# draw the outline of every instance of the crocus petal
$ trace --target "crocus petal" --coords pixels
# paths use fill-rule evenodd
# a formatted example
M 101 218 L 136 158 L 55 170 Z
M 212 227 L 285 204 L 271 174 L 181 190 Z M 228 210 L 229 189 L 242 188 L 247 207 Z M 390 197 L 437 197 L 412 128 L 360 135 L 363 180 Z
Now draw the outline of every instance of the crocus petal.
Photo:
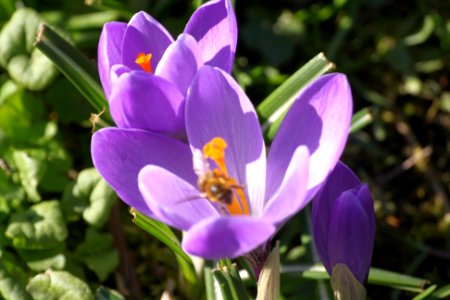
M 183 95 L 185 95 L 189 86 L 197 71 L 202 64 L 201 52 L 195 39 L 191 36 L 187 34 L 181 34 L 175 42 L 168 47 L 163 56 L 155 71 L 155 75 L 162 77 L 177 87 Z
M 135 63 L 135 61 L 139 53 L 152 54 L 151 63 L 154 71 L 164 52 L 173 41 L 173 39 L 169 32 L 156 20 L 145 12 L 141 11 L 134 15 L 128 24 L 124 34 L 122 49 L 122 63 L 132 69 L 140 69 L 139 65 Z
M 285 117 L 272 144 L 268 158 L 268 169 L 266 194 L 271 195 L 280 184 L 293 152 L 300 145 L 306 145 L 310 153 L 309 178 L 307 198 L 311 198 L 317 190 L 318 186 L 324 181 L 337 162 L 344 148 L 349 131 L 352 111 L 352 98 L 350 88 L 345 75 L 336 73 L 323 76 L 314 82 L 302 93 L 297 101 L 292 106 Z
M 230 73 L 233 65 L 237 41 L 237 27 L 235 14 L 230 0 L 218 0 L 208 2 L 197 9 L 192 16 L 186 26 L 184 32 L 190 34 L 198 41 L 203 54 L 203 61 L 207 64 L 218 67 Z
M 308 171 L 309 167 L 308 162 L 309 155 L 307 147 L 303 146 L 298 148 L 294 154 L 285 175 L 283 181 L 278 190 L 267 203 L 263 216 L 266 219 L 270 219 L 275 224 L 280 223 L 296 213 L 305 206 L 309 202 L 305 198 L 306 191 L 308 180 Z
M 131 72 L 132 70 L 126 66 L 121 64 L 116 64 L 111 67 L 110 75 L 110 79 L 111 87 L 114 87 L 115 84 L 118 79 L 124 74 Z
M 103 177 L 113 188 L 124 202 L 145 214 L 151 215 L 151 213 L 142 197 L 138 187 L 138 172 L 146 165 L 151 164 L 158 165 L 185 179 L 193 184 L 196 182 L 196 177 L 192 170 L 191 159 L 192 155 L 189 146 L 178 141 L 165 136 L 140 130 L 130 129 L 106 128 L 98 131 L 92 136 L 91 151 L 94 165 L 99 172 Z
M 136 128 L 159 132 L 167 134 L 178 134 L 184 131 L 184 97 L 176 87 L 162 78 L 148 74 L 143 71 L 134 71 L 121 75 L 115 82 L 115 86 L 111 94 L 110 101 L 110 110 L 113 118 L 118 127 L 125 128 Z
M 234 258 L 246 253 L 256 248 L 273 235 L 275 231 L 275 226 L 263 219 L 248 217 L 228 217 L 216 218 L 212 217 L 196 224 L 187 232 L 183 239 L 182 246 L 185 251 L 191 254 L 208 259 Z
M 239 185 L 244 186 L 249 195 L 250 207 L 259 206 L 256 202 L 262 201 L 264 196 L 265 168 L 265 149 L 261 131 L 254 107 L 243 91 L 231 77 L 220 69 L 204 66 L 198 72 L 188 92 L 186 103 L 186 128 L 190 145 L 196 149 L 202 149 L 205 144 L 215 137 L 222 137 L 229 146 L 225 151 L 225 158 L 229 175 L 237 180 Z
M 220 215 L 210 202 L 200 196 L 200 192 L 192 185 L 176 175 L 160 167 L 153 165 L 148 165 L 142 169 L 139 175 L 139 188 L 148 206 L 158 219 L 163 222 L 181 230 L 187 230 L 194 224 L 204 219 L 211 217 L 217 217 Z
M 126 27 L 126 23 L 118 22 L 109 22 L 104 25 L 99 41 L 98 50 L 98 66 L 100 79 L 104 90 L 108 98 L 111 90 L 110 74 L 110 70 L 113 65 L 121 63 L 122 47 L 122 43 L 124 34 Z
M 342 194 L 336 201 L 332 209 L 333 212 L 330 217 L 328 227 L 329 227 L 328 238 L 328 250 L 331 268 L 338 263 L 342 263 L 348 266 L 354 275 L 361 283 L 365 281 L 370 265 L 374 240 L 372 232 L 374 229 L 369 223 L 369 219 L 360 200 L 355 195 L 353 192 L 349 191 Z M 328 273 L 332 270 L 327 269 Z
M 338 163 L 327 179 L 326 183 L 316 196 L 313 202 L 312 212 L 313 232 L 314 239 L 317 250 L 322 260 L 326 266 L 330 265 L 328 257 L 327 236 L 328 238 L 328 222 L 329 218 L 332 213 L 332 207 L 337 198 L 345 191 L 354 189 L 361 184 L 358 178 L 346 165 L 339 161 Z M 373 209 L 373 204 L 371 203 Z

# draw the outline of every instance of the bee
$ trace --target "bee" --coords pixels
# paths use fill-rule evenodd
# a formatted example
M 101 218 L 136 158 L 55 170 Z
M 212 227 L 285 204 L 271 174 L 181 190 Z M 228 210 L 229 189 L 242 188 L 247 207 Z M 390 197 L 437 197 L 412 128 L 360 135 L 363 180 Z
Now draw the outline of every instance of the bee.
M 227 176 L 219 169 L 212 170 L 209 164 L 200 151 L 194 153 L 194 170 L 198 177 L 197 185 L 200 192 L 201 192 L 200 196 L 207 199 L 212 202 L 226 206 L 232 204 L 234 193 L 238 190 L 243 190 L 243 187 L 237 184 L 235 180 Z

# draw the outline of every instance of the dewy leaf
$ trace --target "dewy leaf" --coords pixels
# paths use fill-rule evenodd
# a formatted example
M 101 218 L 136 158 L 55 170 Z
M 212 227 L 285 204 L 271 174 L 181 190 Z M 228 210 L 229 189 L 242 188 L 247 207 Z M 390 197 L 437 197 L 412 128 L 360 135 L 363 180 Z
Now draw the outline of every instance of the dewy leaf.
M 27 8 L 22 8 L 15 12 L 9 22 L 5 25 L 0 33 L 0 64 L 7 69 L 11 77 L 17 82 L 31 90 L 41 90 L 48 86 L 56 75 L 57 71 L 52 62 L 40 52 L 35 49 L 33 45 L 35 40 L 36 34 L 42 21 L 38 14 L 34 10 Z
M 22 249 L 49 249 L 57 246 L 63 242 L 67 236 L 67 230 L 60 208 L 58 201 L 46 201 L 41 203 L 31 206 L 29 210 L 17 213 L 12 216 L 6 231 L 6 236 L 12 239 L 14 247 Z
M 111 234 L 107 233 L 100 233 L 90 228 L 88 228 L 84 242 L 77 247 L 76 253 L 80 260 L 81 260 L 86 264 L 88 268 L 95 272 L 99 279 L 102 281 L 106 280 L 110 273 L 114 271 L 118 265 L 119 261 L 118 252 L 113 247 L 113 240 Z
M 45 172 L 45 165 L 43 162 L 32 157 L 26 152 L 17 150 L 13 152 L 13 156 L 14 162 L 18 170 L 20 177 L 21 182 L 24 189 L 27 195 L 30 200 L 36 202 L 41 200 L 41 197 L 37 191 L 37 187 L 39 183 Z
M 19 266 L 12 255 L 6 251 L 0 250 L 0 298 L 8 300 L 31 300 L 32 298 L 28 293 L 25 288 L 25 281 L 26 277 L 24 272 Z
M 88 300 L 94 300 L 94 296 L 85 282 L 67 272 L 61 271 L 53 271 L 49 270 L 46 272 L 38 275 L 31 279 L 27 287 L 28 292 L 33 296 L 33 300 L 81 300 L 79 299 Z

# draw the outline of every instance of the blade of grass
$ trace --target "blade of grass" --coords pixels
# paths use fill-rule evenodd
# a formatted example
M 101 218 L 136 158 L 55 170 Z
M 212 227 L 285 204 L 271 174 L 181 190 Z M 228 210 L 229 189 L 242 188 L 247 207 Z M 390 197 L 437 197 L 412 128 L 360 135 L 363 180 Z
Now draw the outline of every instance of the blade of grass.
M 58 34 L 46 25 L 42 24 L 36 41 L 35 46 L 54 62 L 64 75 L 70 80 L 98 112 L 109 106 L 108 104 L 99 81 L 98 74 L 96 67 L 92 64 L 90 60 L 63 38 Z M 108 123 L 113 124 L 112 119 L 109 114 L 105 113 L 102 118 Z
M 446 297 L 450 297 L 450 284 L 448 284 L 444 286 L 433 292 L 431 296 L 432 298 L 433 299 L 443 299 Z
M 436 285 L 432 285 L 424 291 L 412 299 L 413 300 L 420 300 L 427 299 L 431 294 L 437 287 Z
M 373 116 L 370 109 L 366 107 L 355 113 L 352 118 L 352 122 L 350 130 L 350 134 L 358 131 L 362 129 L 368 125 L 373 122 Z
M 141 228 L 162 242 L 172 250 L 175 255 L 183 275 L 187 282 L 190 293 L 195 294 L 199 293 L 199 280 L 193 263 L 190 257 L 182 250 L 180 242 L 172 230 L 165 224 L 152 219 L 133 209 L 131 209 L 131 213 L 133 216 L 133 222 Z
M 411 291 L 419 293 L 424 291 L 425 286 L 429 284 L 428 280 L 385 270 L 376 268 L 371 268 L 369 272 L 368 283 L 371 284 L 386 286 L 398 289 Z M 303 278 L 318 280 L 330 279 L 323 265 L 305 266 L 283 266 L 281 273 L 300 273 Z
M 261 121 L 263 123 L 262 128 L 264 132 L 270 131 L 267 135 L 270 140 L 278 128 L 280 123 L 288 109 L 297 98 L 304 87 L 319 76 L 325 73 L 334 67 L 334 64 L 327 60 L 323 53 L 319 53 L 291 76 L 265 99 L 262 102 L 257 108 L 258 113 Z
M 215 300 L 217 299 L 216 294 L 214 283 L 214 278 L 212 273 L 213 269 L 213 262 L 211 261 L 205 261 L 204 272 L 205 289 L 206 297 L 207 300 Z

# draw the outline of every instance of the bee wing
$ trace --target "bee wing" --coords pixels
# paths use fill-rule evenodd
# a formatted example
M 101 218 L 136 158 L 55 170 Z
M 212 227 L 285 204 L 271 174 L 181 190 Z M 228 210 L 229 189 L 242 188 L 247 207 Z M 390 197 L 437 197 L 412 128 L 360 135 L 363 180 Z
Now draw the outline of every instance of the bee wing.
M 203 155 L 202 151 L 199 149 L 195 149 L 193 153 L 193 167 L 194 171 L 199 178 L 209 171 L 209 165 L 207 161 Z

